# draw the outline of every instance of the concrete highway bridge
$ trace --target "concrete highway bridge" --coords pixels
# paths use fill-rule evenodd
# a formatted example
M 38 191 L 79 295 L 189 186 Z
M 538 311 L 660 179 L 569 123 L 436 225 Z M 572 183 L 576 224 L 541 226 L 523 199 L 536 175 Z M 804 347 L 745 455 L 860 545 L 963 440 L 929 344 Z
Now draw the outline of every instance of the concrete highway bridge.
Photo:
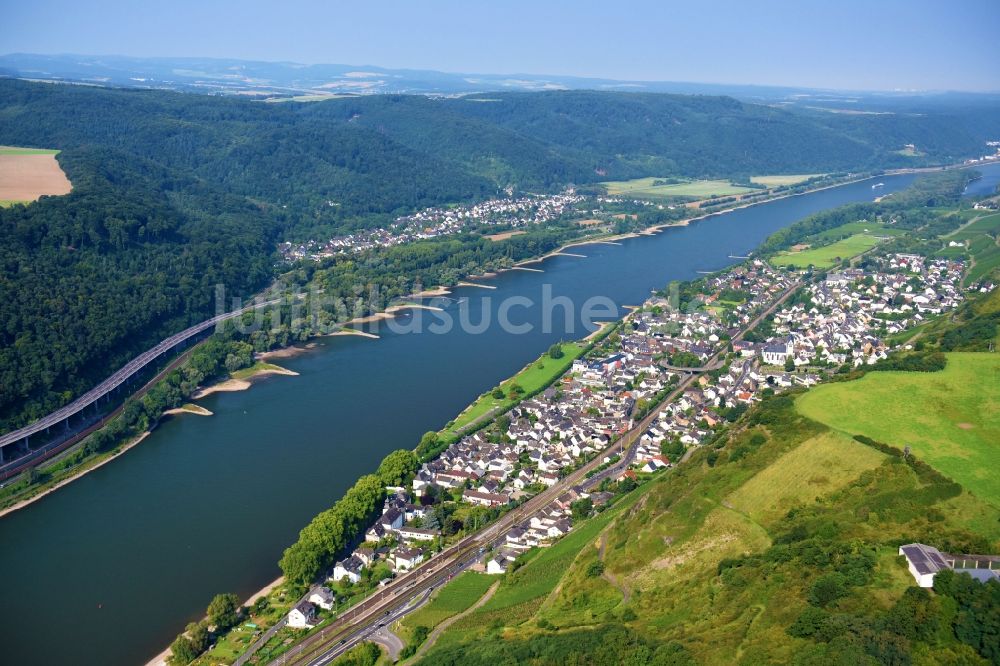
M 246 312 L 276 304 L 279 300 L 275 299 L 238 310 L 218 315 L 186 329 L 167 338 L 133 359 L 98 385 L 70 403 L 27 426 L 0 436 L 0 480 L 6 479 L 25 468 L 26 463 L 35 464 L 61 450 L 58 443 L 71 433 L 71 419 L 83 415 L 88 408 L 94 407 L 94 416 L 100 415 L 100 400 L 109 399 L 112 393 L 162 356 L 174 353 L 193 338 L 225 321 L 241 315 Z M 32 438 L 38 439 L 40 434 L 46 440 L 33 447 Z M 60 437 L 52 438 L 52 430 L 60 430 Z

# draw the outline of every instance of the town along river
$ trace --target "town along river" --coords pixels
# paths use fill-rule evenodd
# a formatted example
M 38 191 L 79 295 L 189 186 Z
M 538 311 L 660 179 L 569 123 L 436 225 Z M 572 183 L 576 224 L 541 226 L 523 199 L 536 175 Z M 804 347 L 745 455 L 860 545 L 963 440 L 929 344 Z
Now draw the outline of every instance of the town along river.
M 278 362 L 301 375 L 265 378 L 246 392 L 215 394 L 199 402 L 215 416 L 184 415 L 166 420 L 150 437 L 124 455 L 26 508 L 0 520 L 0 662 L 7 664 L 134 664 L 144 662 L 169 643 L 188 621 L 199 619 L 215 592 L 235 592 L 244 598 L 277 577 L 280 553 L 314 515 L 332 505 L 359 476 L 373 471 L 387 451 L 415 446 L 424 432 L 440 428 L 480 394 L 533 360 L 559 339 L 586 336 L 578 322 L 570 335 L 561 309 L 548 333 L 538 326 L 544 287 L 578 305 L 597 294 L 620 306 L 641 303 L 655 287 L 730 265 L 773 232 L 812 213 L 898 191 L 914 179 L 906 175 L 878 178 L 886 186 L 872 191 L 870 180 L 738 210 L 649 236 L 570 249 L 587 257 L 557 257 L 533 266 L 545 272 L 511 271 L 487 282 L 497 289 L 457 288 L 449 312 L 467 305 L 473 325 L 481 322 L 484 303 L 492 323 L 474 335 L 455 325 L 449 333 L 393 333 L 381 324 L 379 341 L 355 336 L 320 339 L 314 351 Z M 499 303 L 511 296 L 529 297 L 537 306 L 511 308 L 510 320 L 536 324 L 529 333 L 513 335 L 496 324 Z M 432 316 L 430 312 L 414 312 L 405 316 Z

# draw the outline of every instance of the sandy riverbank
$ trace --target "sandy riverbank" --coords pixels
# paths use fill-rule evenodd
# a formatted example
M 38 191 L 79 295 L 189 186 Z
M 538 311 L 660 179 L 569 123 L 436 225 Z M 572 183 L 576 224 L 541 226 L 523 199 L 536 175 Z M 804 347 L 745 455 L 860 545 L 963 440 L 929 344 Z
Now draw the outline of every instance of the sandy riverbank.
M 58 482 L 49 488 L 0 511 L 0 518 L 8 514 L 23 508 L 57 490 L 65 485 L 74 481 L 80 478 L 84 475 L 99 468 L 115 459 L 139 443 L 152 433 L 149 431 L 145 431 L 128 443 L 122 446 L 118 452 L 110 455 L 96 464 L 72 474 L 68 477 Z
M 456 286 L 461 287 L 469 287 L 489 289 L 496 289 L 497 287 L 493 285 L 486 285 L 477 283 L 462 281 L 458 282 Z
M 379 339 L 380 336 L 372 333 L 351 328 L 344 328 L 324 335 L 327 337 L 344 336 L 358 336 L 373 339 Z
M 600 336 L 607 328 L 616 322 L 598 322 L 599 325 L 597 329 L 589 334 L 582 339 L 588 342 Z
M 317 347 L 316 343 L 309 343 L 303 346 L 295 345 L 274 350 L 255 354 L 256 359 L 262 361 L 269 361 L 275 359 L 291 358 L 308 352 L 313 350 Z
M 204 416 L 212 416 L 213 412 L 201 406 L 192 404 L 186 404 L 178 408 L 175 408 L 164 411 L 163 415 L 169 415 L 192 414 Z
M 254 369 L 247 377 L 231 378 L 198 390 L 192 397 L 193 400 L 198 400 L 214 393 L 243 391 L 249 389 L 252 385 L 252 379 L 269 375 L 275 375 L 298 376 L 299 373 L 271 364 L 267 364 L 263 367 Z
M 410 295 L 408 298 L 420 298 L 442 296 L 446 296 L 451 294 L 450 288 L 442 286 L 440 286 L 433 288 L 420 291 Z
M 354 318 L 344 323 L 343 326 L 350 326 L 356 324 L 360 324 L 369 323 L 381 320 L 393 318 L 397 312 L 409 309 L 419 309 L 433 311 L 443 311 L 441 307 L 432 306 L 416 303 L 409 303 L 387 307 L 384 311 L 361 317 Z M 347 333 L 349 336 L 353 333 Z

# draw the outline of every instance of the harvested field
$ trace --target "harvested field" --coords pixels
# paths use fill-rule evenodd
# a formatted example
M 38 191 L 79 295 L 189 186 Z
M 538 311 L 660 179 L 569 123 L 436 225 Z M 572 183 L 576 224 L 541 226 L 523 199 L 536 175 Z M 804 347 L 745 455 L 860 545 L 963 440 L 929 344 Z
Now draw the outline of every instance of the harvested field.
M 44 195 L 63 195 L 71 192 L 72 186 L 56 160 L 57 151 L 44 151 L 31 149 L 0 147 L 0 202 L 32 202 Z
M 515 236 L 527 233 L 523 230 L 516 230 L 514 231 L 510 231 L 499 233 L 487 235 L 484 237 L 492 241 L 500 241 L 508 239 Z

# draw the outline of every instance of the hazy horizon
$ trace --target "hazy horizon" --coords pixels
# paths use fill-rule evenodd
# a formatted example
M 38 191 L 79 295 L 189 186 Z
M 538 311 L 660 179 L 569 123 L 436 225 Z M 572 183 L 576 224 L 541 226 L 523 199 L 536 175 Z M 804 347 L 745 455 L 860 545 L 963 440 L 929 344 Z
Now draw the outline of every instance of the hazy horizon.
M 479 71 L 439 68 L 396 67 L 375 62 L 342 62 L 324 61 L 308 62 L 296 60 L 241 58 L 228 56 L 184 55 L 157 55 L 139 56 L 121 53 L 37 52 L 14 51 L 0 54 L 0 58 L 22 55 L 45 57 L 117 58 L 141 60 L 190 60 L 257 63 L 311 67 L 336 67 L 373 68 L 392 71 L 432 72 L 456 76 L 468 76 L 513 77 L 526 76 L 538 78 L 573 79 L 618 82 L 626 85 L 632 83 L 698 85 L 713 87 L 747 87 L 825 91 L 841 93 L 927 94 L 946 93 L 983 94 L 1000 94 L 1000 83 L 996 89 L 968 90 L 953 88 L 842 88 L 810 85 L 775 84 L 754 82 L 712 81 L 689 79 L 628 79 L 556 72 L 492 71 Z M 636 92 L 657 92 L 645 90 L 636 90 Z M 628 92 L 624 85 L 620 92 Z
M 928 91 L 1000 92 L 1000 41 L 994 38 L 1000 23 L 1000 2 L 973 0 L 956 7 L 923 0 L 912 2 L 893 0 L 873 5 L 855 0 L 824 6 L 766 1 L 749 5 L 731 0 L 714 3 L 711 9 L 682 5 L 671 7 L 648 0 L 631 3 L 629 10 L 610 11 L 605 3 L 552 1 L 543 5 L 516 0 L 501 6 L 482 6 L 445 0 L 409 5 L 384 3 L 364 6 L 330 5 L 310 0 L 279 8 L 261 1 L 207 3 L 183 0 L 167 5 L 135 5 L 124 0 L 102 0 L 83 6 L 63 0 L 42 0 L 8 6 L 0 50 L 5 53 L 118 55 L 139 58 L 209 58 L 309 64 L 351 64 L 463 74 L 555 76 L 636 81 L 807 88 L 865 92 Z

